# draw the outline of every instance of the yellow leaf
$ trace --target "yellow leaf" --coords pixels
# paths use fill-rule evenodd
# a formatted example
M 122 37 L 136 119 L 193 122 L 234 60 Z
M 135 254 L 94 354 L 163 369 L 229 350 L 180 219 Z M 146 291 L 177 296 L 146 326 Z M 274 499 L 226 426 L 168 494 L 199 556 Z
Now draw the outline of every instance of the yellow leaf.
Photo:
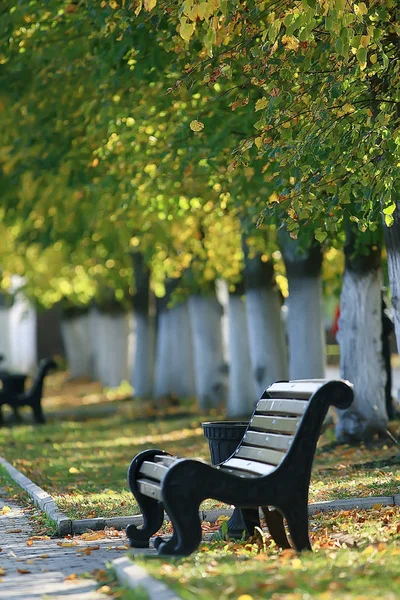
M 79 470 L 75 467 L 70 467 L 69 469 L 69 473 L 74 474 L 80 473 L 79 472 Z
M 144 0 L 144 7 L 146 11 L 151 11 L 156 6 L 157 2 L 157 0 Z
M 104 531 L 100 531 L 98 532 L 89 533 L 83 534 L 81 535 L 81 539 L 83 539 L 87 541 L 93 541 L 105 538 L 105 533 Z
M 351 113 L 355 111 L 354 106 L 348 103 L 346 103 L 342 108 L 344 114 L 349 113 Z
M 58 542 L 57 545 L 61 547 L 72 547 L 77 545 L 77 542 L 73 541 L 69 542 Z
M 0 568 L 0 576 L 4 576 L 6 573 L 4 568 Z
M 263 109 L 267 106 L 268 102 L 266 98 L 264 97 L 258 100 L 257 101 L 255 105 L 255 111 L 258 111 Z
M 302 567 L 302 563 L 301 559 L 297 558 L 294 558 L 292 562 L 292 568 L 296 570 L 300 570 Z
M 377 61 L 377 54 L 373 54 L 369 57 L 371 64 L 375 64 Z
M 143 3 L 142 0 L 139 0 L 138 3 L 138 4 L 135 10 L 135 14 L 137 17 L 140 13 L 142 8 Z
M 370 35 L 362 35 L 360 41 L 360 46 L 363 47 L 367 47 L 370 42 L 371 38 Z
M 190 124 L 190 129 L 195 132 L 199 132 L 203 130 L 204 128 L 204 123 L 201 122 L 197 120 L 192 120 Z
M 275 192 L 274 192 L 269 196 L 269 200 L 272 204 L 273 202 L 277 202 L 279 201 L 279 197 L 277 193 Z
M 180 28 L 179 32 L 181 36 L 184 40 L 188 42 L 192 36 L 194 32 L 195 28 L 195 23 L 189 23 L 185 17 L 180 18 Z
M 203 20 L 209 17 L 212 13 L 212 9 L 208 3 L 206 2 L 201 2 L 198 7 L 198 15 L 201 20 Z
M 354 13 L 361 16 L 365 15 L 369 12 L 368 11 L 366 4 L 363 2 L 362 2 L 358 4 L 354 4 Z
M 253 597 L 251 595 L 247 594 L 243 594 L 239 596 L 237 600 L 253 600 Z
M 260 137 L 256 137 L 254 141 L 257 148 L 260 149 L 262 147 L 263 143 L 262 138 Z
M 5 514 L 11 511 L 12 509 L 9 507 L 8 506 L 4 506 L 1 510 L 1 514 Z

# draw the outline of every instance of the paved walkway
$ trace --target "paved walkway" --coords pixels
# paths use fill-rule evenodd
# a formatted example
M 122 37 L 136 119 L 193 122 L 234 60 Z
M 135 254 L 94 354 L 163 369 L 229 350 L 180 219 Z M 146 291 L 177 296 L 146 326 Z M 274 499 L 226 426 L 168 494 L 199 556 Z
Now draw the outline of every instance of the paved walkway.
M 95 591 L 99 584 L 94 579 L 82 579 L 75 576 L 84 573 L 91 573 L 97 569 L 103 569 L 112 559 L 122 557 L 126 551 L 126 535 L 113 531 L 107 532 L 107 537 L 91 540 L 81 536 L 70 539 L 35 539 L 33 530 L 26 512 L 16 504 L 8 501 L 0 488 L 0 600 L 107 600 L 108 596 Z M 98 531 L 93 537 L 99 537 Z

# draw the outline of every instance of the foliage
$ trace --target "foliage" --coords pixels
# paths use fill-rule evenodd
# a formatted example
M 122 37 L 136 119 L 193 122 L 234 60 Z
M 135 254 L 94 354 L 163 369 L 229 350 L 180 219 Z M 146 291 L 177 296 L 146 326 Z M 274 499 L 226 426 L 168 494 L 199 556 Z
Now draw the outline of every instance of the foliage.
M 302 73 L 304 57 L 318 52 L 319 36 L 296 53 L 280 32 L 289 26 L 281 14 L 298 18 L 301 2 L 292 9 L 283 1 L 279 14 L 269 11 L 269 3 L 204 3 L 185 2 L 177 32 L 175 20 L 180 3 L 77 2 L 69 4 L 56 0 L 3 5 L 0 20 L 5 49 L 1 57 L 0 158 L 3 212 L 0 219 L 12 233 L 12 251 L 1 254 L 5 287 L 12 271 L 28 276 L 27 293 L 46 306 L 64 297 L 71 303 L 88 302 L 92 297 L 102 303 L 110 288 L 120 302 L 133 292 L 130 252 L 141 251 L 152 270 L 154 291 L 161 297 L 166 279 L 178 277 L 190 267 L 198 289 L 220 275 L 234 283 L 239 279 L 242 266 L 241 232 L 250 233 L 267 258 L 276 250 L 275 236 L 265 230 L 282 226 L 283 218 L 296 238 L 299 220 L 317 222 L 316 236 L 320 240 L 339 236 L 343 223 L 340 204 L 335 217 L 326 185 L 316 201 L 290 199 L 289 209 L 282 188 L 287 168 L 278 162 L 287 154 L 284 144 L 298 142 L 284 138 L 302 127 L 277 127 L 276 145 L 268 140 L 266 124 L 254 135 L 255 118 L 274 118 L 274 110 L 291 112 L 304 106 L 305 91 L 293 105 L 292 74 Z M 48 263 L 73 263 L 36 281 L 26 250 Z M 254 228 L 267 200 L 274 212 L 268 214 L 268 227 Z M 315 97 L 310 95 L 310 113 L 319 125 L 325 117 L 312 107 Z M 289 183 L 298 193 L 300 167 L 289 176 Z M 273 28 L 277 28 L 276 49 L 266 52 Z M 263 77 L 265 57 L 271 58 L 268 81 Z M 282 75 L 282 93 L 277 95 L 274 80 Z M 303 154 L 304 170 L 314 148 Z M 304 17 L 304 28 L 314 9 L 309 6 Z M 309 239 L 314 233 L 314 224 L 302 233 Z M 214 46 L 221 44 L 223 52 L 212 55 Z M 294 106 L 281 106 L 284 98 Z M 326 49 L 321 52 L 321 61 L 326 60 Z M 265 163 L 266 153 L 274 158 Z M 239 35 L 241 41 L 230 49 Z M 282 60 L 289 68 L 280 69 Z
M 217 82 L 230 80 L 235 96 L 230 108 L 240 112 L 245 98 L 254 111 L 253 126 L 234 149 L 235 158 L 229 167 L 254 165 L 261 161 L 265 181 L 272 183 L 267 208 L 287 219 L 293 235 L 297 234 L 299 222 L 311 220 L 317 224 L 316 237 L 320 242 L 340 226 L 344 212 L 350 212 L 351 219 L 357 222 L 361 231 L 377 229 L 380 202 L 388 225 L 392 224 L 396 201 L 395 186 L 399 172 L 399 85 L 397 53 L 400 36 L 398 3 L 392 0 L 369 3 L 339 0 L 299 0 L 295 2 L 268 0 L 257 2 L 251 0 L 221 1 L 180 0 L 172 3 L 159 2 L 137 2 L 135 13 L 144 24 L 167 18 L 177 32 L 168 45 L 186 61 L 188 51 L 191 59 L 176 86 L 192 86 L 197 76 L 202 90 Z M 204 124 L 195 119 L 194 135 L 206 136 L 208 121 L 203 118 Z

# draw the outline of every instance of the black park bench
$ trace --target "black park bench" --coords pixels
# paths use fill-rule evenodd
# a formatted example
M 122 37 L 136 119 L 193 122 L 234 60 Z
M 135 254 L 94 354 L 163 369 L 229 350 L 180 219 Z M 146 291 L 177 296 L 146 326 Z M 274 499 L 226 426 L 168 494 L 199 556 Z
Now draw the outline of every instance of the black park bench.
M 185 556 L 196 550 L 202 539 L 199 506 L 206 499 L 211 498 L 241 508 L 246 526 L 252 524 L 246 522 L 246 508 L 249 514 L 261 507 L 269 530 L 277 545 L 283 548 L 290 547 L 283 521 L 285 517 L 293 547 L 298 551 L 311 549 L 308 532 L 308 493 L 313 459 L 322 424 L 330 405 L 343 409 L 349 407 L 353 399 L 352 385 L 342 380 L 299 380 L 272 384 L 263 394 L 256 406 L 243 438 L 233 455 L 216 467 L 202 460 L 178 458 L 158 449 L 144 450 L 132 460 L 128 470 L 128 484 L 140 507 L 144 521 L 141 529 L 130 523 L 126 531 L 132 547 L 148 547 L 150 537 L 158 531 L 164 520 L 164 509 L 170 517 L 173 527 L 173 535 L 167 542 L 161 537 L 155 537 L 154 543 L 159 555 Z
M 29 406 L 32 408 L 34 421 L 37 423 L 46 423 L 41 404 L 44 380 L 48 372 L 57 368 L 56 363 L 51 359 L 42 359 L 39 364 L 37 371 L 33 379 L 30 389 L 25 390 L 25 381 L 28 375 L 8 372 L 4 370 L 0 370 L 0 426 L 4 424 L 2 412 L 2 406 L 6 404 L 10 406 L 14 412 L 14 416 L 17 421 L 21 420 L 18 409 L 23 406 Z

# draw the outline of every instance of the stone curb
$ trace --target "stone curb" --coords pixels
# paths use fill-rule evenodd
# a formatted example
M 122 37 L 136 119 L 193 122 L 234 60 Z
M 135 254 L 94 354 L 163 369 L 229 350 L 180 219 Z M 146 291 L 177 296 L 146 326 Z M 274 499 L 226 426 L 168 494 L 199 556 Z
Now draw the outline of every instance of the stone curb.
M 176 594 L 162 582 L 151 577 L 146 570 L 136 564 L 126 557 L 122 557 L 112 561 L 111 565 L 115 572 L 120 583 L 132 589 L 139 588 L 145 589 L 150 600 L 181 600 L 181 597 Z
M 123 517 L 97 518 L 74 520 L 70 519 L 60 511 L 52 497 L 0 456 L 0 463 L 6 470 L 12 479 L 27 492 L 37 506 L 46 513 L 49 518 L 56 522 L 59 536 L 63 537 L 69 534 L 79 534 L 84 533 L 89 529 L 94 531 L 103 529 L 107 527 L 114 527 L 120 530 L 124 529 L 130 524 L 141 525 L 143 521 L 142 515 L 136 515 Z M 336 510 L 367 509 L 371 508 L 376 504 L 387 506 L 400 505 L 400 493 L 393 496 L 377 496 L 362 498 L 350 498 L 309 504 L 309 516 L 316 513 Z M 212 509 L 199 512 L 200 519 L 204 521 L 215 522 L 219 516 L 232 516 L 233 509 L 226 508 L 224 509 Z
M 51 519 L 56 522 L 59 536 L 62 537 L 72 533 L 72 521 L 65 515 L 61 512 L 52 497 L 14 467 L 6 460 L 0 456 L 0 464 L 3 466 L 15 483 L 25 490 L 32 499 L 35 505 L 39 508 Z

